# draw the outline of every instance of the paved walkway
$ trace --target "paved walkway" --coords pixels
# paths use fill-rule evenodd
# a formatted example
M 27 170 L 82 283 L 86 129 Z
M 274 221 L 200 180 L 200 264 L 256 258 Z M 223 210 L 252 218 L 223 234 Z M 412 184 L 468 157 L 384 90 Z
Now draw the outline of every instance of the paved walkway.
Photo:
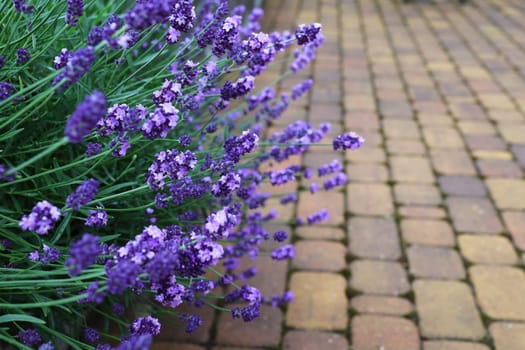
M 292 120 L 308 118 L 314 125 L 322 121 L 334 121 L 336 131 L 355 130 L 367 139 L 365 148 L 348 154 L 345 160 L 351 181 L 344 191 L 317 195 L 316 201 L 302 194 L 297 207 L 281 213 L 285 218 L 328 207 L 332 216 L 324 226 L 301 228 L 293 232 L 298 256 L 289 266 L 266 259 L 259 262 L 257 282 L 267 294 L 279 293 L 291 287 L 297 299 L 287 310 L 265 309 L 263 317 L 250 324 L 231 321 L 230 315 L 205 311 L 206 326 L 190 337 L 166 327 L 156 349 L 204 350 L 229 350 L 238 349 L 337 350 L 525 350 L 525 277 L 522 252 L 525 248 L 525 25 L 525 3 L 521 0 L 473 0 L 464 7 L 451 0 L 417 1 L 407 5 L 398 0 L 270 0 L 267 12 L 277 29 L 289 28 L 294 17 L 297 24 L 322 21 L 327 41 L 312 69 L 287 84 L 287 88 L 311 75 L 316 82 L 310 96 L 294 106 L 276 128 Z M 318 166 L 340 156 L 319 149 L 303 157 L 303 165 Z

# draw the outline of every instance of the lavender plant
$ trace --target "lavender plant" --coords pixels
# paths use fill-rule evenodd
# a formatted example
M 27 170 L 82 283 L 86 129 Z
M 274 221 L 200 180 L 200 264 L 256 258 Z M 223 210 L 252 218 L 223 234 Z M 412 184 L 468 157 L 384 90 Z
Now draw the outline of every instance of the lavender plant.
M 240 258 L 261 256 L 260 243 L 269 240 L 283 243 L 269 255 L 275 260 L 293 259 L 294 251 L 284 231 L 270 229 L 277 213 L 263 214 L 262 209 L 270 196 L 262 189 L 313 176 L 313 170 L 295 164 L 282 170 L 272 170 L 268 163 L 281 163 L 321 142 L 330 129 L 329 123 L 315 126 L 301 120 L 290 124 L 282 131 L 268 134 L 266 126 L 281 116 L 291 101 L 304 95 L 313 84 L 309 79 L 298 85 L 289 93 L 276 94 L 275 86 L 257 87 L 257 77 L 279 59 L 278 54 L 296 45 L 283 78 L 306 67 L 323 41 L 320 24 L 301 25 L 294 33 L 262 33 L 259 21 L 264 13 L 259 7 L 248 13 L 242 5 L 231 9 L 225 0 L 142 0 L 135 3 L 71 0 L 66 2 L 13 0 L 0 3 L 0 297 L 0 342 L 21 349 L 147 349 L 162 327 L 155 313 L 166 312 L 177 315 L 186 331 L 192 332 L 202 324 L 200 317 L 177 311 L 182 304 L 219 308 L 246 322 L 258 317 L 262 303 L 279 307 L 293 298 L 290 294 L 263 297 L 257 288 L 245 283 L 255 270 L 239 271 Z M 342 164 L 331 162 L 318 169 L 318 176 L 332 176 L 323 182 L 322 191 L 346 184 Z M 335 150 L 358 149 L 364 141 L 357 133 L 346 133 L 327 143 Z M 151 314 L 126 321 L 121 315 L 138 303 L 150 305 Z M 288 223 L 292 225 L 314 224 L 327 218 L 324 210 Z M 120 333 L 94 323 L 93 315 L 112 322 Z M 283 206 L 298 199 L 296 193 L 278 195 Z

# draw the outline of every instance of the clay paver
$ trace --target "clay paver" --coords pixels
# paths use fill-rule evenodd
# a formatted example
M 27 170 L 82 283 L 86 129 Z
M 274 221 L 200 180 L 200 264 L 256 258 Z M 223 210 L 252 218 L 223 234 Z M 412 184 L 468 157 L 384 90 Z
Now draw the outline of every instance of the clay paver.
M 358 257 L 365 258 L 388 259 L 394 260 L 399 258 L 401 254 L 399 239 L 395 222 L 392 219 L 364 217 L 354 217 L 350 219 L 348 227 L 349 243 L 349 249 L 352 254 Z
M 409 260 L 410 272 L 413 276 L 437 279 L 463 279 L 467 276 L 460 257 L 457 252 L 449 248 L 414 245 L 407 249 L 407 255 Z
M 462 197 L 449 197 L 447 201 L 454 228 L 461 232 L 465 232 L 495 234 L 502 232 L 503 227 L 493 205 L 489 200 L 484 198 Z
M 368 295 L 360 295 L 351 299 L 351 306 L 360 313 L 366 313 L 400 316 L 408 314 L 414 310 L 413 306 L 407 299 L 396 297 L 378 296 Z
M 495 201 L 496 205 L 499 209 L 518 209 L 525 210 L 525 180 L 511 179 L 502 179 L 490 178 L 486 180 L 486 182 L 488 188 Z
M 339 334 L 317 331 L 310 331 L 294 330 L 286 333 L 283 340 L 282 350 L 314 350 L 323 349 L 344 350 L 348 350 L 348 342 L 345 337 Z
M 351 326 L 352 340 L 352 344 L 353 348 L 361 350 L 375 350 L 379 349 L 400 350 L 420 350 L 420 342 L 417 329 L 413 322 L 403 318 L 387 316 L 365 315 L 360 315 L 353 318 Z
M 506 237 L 500 236 L 472 235 L 460 235 L 458 238 L 458 242 L 462 255 L 469 261 L 473 263 L 511 265 L 518 263 L 518 257 L 511 242 Z
M 487 345 L 483 344 L 470 342 L 448 341 L 425 341 L 423 344 L 423 350 L 491 350 Z
M 410 288 L 406 272 L 402 265 L 396 262 L 390 262 L 375 260 L 357 260 L 350 264 L 351 271 L 350 286 L 355 289 L 364 293 L 384 295 L 399 295 L 408 292 Z
M 468 285 L 462 282 L 452 281 L 417 280 L 413 285 L 416 301 L 416 306 L 418 314 L 420 318 L 420 329 L 423 336 L 430 338 L 451 338 L 477 340 L 484 336 L 485 331 L 471 291 Z
M 303 240 L 295 243 L 295 250 L 296 256 L 292 261 L 292 267 L 302 270 L 323 271 L 332 271 L 336 272 L 345 268 L 346 264 L 345 257 L 347 252 L 346 248 L 342 243 L 326 241 Z
M 495 348 L 497 350 L 521 350 L 525 348 L 525 324 L 520 323 L 502 322 L 496 322 L 491 324 L 489 328 L 491 336 L 494 340 Z
M 390 189 L 386 184 L 360 183 L 353 183 L 347 186 L 348 192 L 347 201 L 349 210 L 351 213 L 359 215 L 391 215 L 394 211 L 393 202 Z
M 403 219 L 401 222 L 401 226 L 402 236 L 405 242 L 411 244 L 439 246 L 449 246 L 451 247 L 455 245 L 455 236 L 449 223 L 443 220 L 417 219 Z
M 482 181 L 476 177 L 466 176 L 441 176 L 438 180 L 442 191 L 448 195 L 467 196 L 485 196 L 487 192 Z
M 512 267 L 480 265 L 474 265 L 469 270 L 469 274 L 475 289 L 477 299 L 483 311 L 490 317 L 494 319 L 525 321 L 525 298 L 522 297 L 525 295 L 525 274 L 522 270 Z

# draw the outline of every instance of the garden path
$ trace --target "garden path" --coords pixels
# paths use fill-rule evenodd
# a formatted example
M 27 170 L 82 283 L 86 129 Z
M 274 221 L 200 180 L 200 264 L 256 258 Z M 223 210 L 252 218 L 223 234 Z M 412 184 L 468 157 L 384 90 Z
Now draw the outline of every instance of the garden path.
M 274 127 L 278 129 L 299 118 L 317 124 L 326 120 L 334 123 L 333 133 L 354 130 L 366 138 L 365 146 L 344 156 L 319 147 L 302 157 L 303 165 L 317 167 L 335 158 L 345 162 L 350 180 L 344 191 L 316 195 L 301 194 L 297 206 L 280 210 L 282 219 L 303 216 L 321 208 L 330 208 L 330 219 L 321 226 L 299 228 L 293 232 L 297 256 L 288 266 L 265 258 L 256 263 L 259 273 L 254 283 L 267 294 L 280 293 L 290 287 L 296 299 L 286 310 L 264 309 L 262 317 L 248 324 L 232 320 L 229 314 L 204 311 L 205 326 L 190 337 L 166 323 L 155 350 L 246 350 L 251 349 L 332 350 L 525 350 L 525 274 L 522 267 L 525 244 L 525 5 L 522 0 L 472 0 L 463 7 L 453 0 L 413 1 L 404 5 L 400 0 L 267 0 L 266 11 L 270 28 L 289 29 L 294 24 L 321 21 L 327 40 L 310 70 L 298 74 L 280 88 L 287 89 L 311 76 L 316 81 L 310 95 L 296 103 Z M 269 82 L 281 73 L 278 65 L 264 76 Z

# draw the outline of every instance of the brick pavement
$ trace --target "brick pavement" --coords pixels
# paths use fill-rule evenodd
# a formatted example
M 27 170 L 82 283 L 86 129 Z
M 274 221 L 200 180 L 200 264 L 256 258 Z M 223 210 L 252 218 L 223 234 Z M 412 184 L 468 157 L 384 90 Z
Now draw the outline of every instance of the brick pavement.
M 265 309 L 263 317 L 246 326 L 231 321 L 229 315 L 211 312 L 203 316 L 208 325 L 191 337 L 184 336 L 176 329 L 167 329 L 156 349 L 219 350 L 279 349 L 298 350 L 336 349 L 371 350 L 525 350 L 525 276 L 523 264 L 525 241 L 525 5 L 522 0 L 472 0 L 464 7 L 451 0 L 415 1 L 405 5 L 399 0 L 266 0 L 268 26 L 285 30 L 296 24 L 320 21 L 327 39 L 311 69 L 295 76 L 281 87 L 287 89 L 310 76 L 316 82 L 310 94 L 294 105 L 274 127 L 281 128 L 297 118 L 312 122 L 333 121 L 336 131 L 353 129 L 368 139 L 361 151 L 347 153 L 344 162 L 351 180 L 345 189 L 314 201 L 302 193 L 297 207 L 288 212 L 287 216 L 326 207 L 331 209 L 331 220 L 316 227 L 301 227 L 292 232 L 297 245 L 298 259 L 287 265 L 277 265 L 266 259 L 258 262 L 257 284 L 270 294 L 292 289 L 297 300 L 285 310 Z M 338 157 L 320 149 L 303 156 L 304 165 L 317 166 Z M 269 82 L 280 74 L 278 66 L 265 75 Z

